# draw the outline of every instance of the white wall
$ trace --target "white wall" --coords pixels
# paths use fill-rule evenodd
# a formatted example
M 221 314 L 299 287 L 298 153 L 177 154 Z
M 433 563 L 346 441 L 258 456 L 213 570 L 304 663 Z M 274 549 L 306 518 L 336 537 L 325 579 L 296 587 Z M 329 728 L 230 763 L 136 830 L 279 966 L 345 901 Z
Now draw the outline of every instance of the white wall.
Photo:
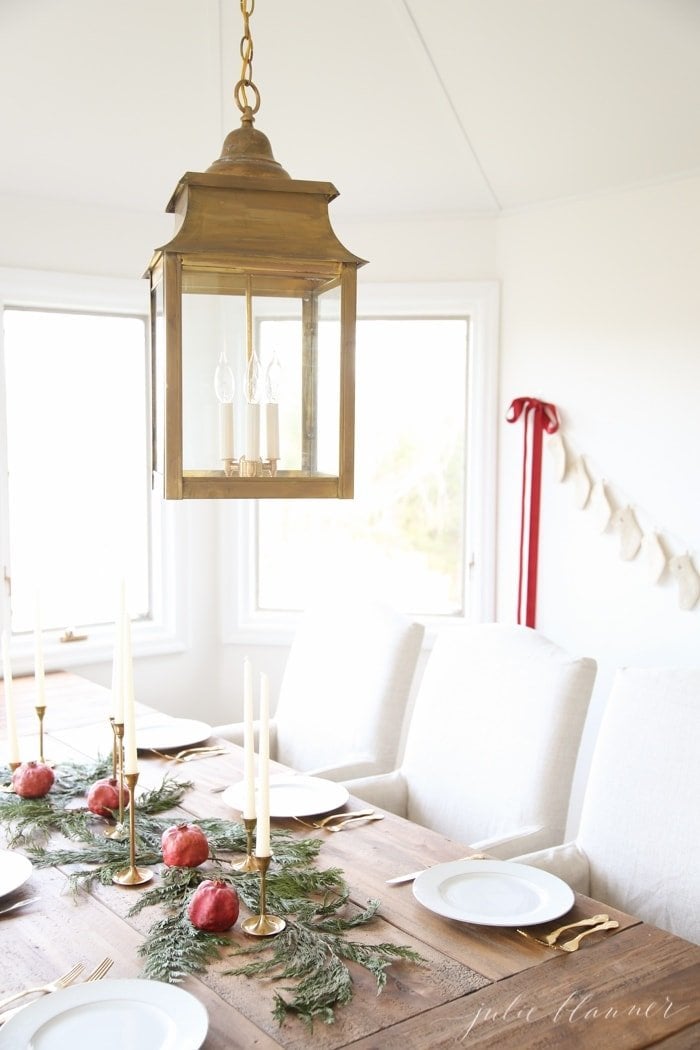
M 699 177 L 535 209 L 504 217 L 500 222 L 500 269 L 503 285 L 501 404 L 503 415 L 514 396 L 534 396 L 559 406 L 565 435 L 576 452 L 585 454 L 592 478 L 604 478 L 617 505 L 632 504 L 642 529 L 659 529 L 671 553 L 695 552 L 695 564 L 700 572 L 700 419 L 698 408 L 700 378 L 700 181 Z M 573 801 L 577 806 L 590 748 L 615 668 L 622 665 L 700 665 L 700 602 L 693 611 L 680 611 L 676 585 L 667 572 L 658 584 L 649 583 L 641 556 L 630 562 L 619 558 L 619 533 L 595 531 L 592 514 L 575 507 L 573 482 L 556 483 L 545 452 L 537 627 L 571 651 L 596 657 L 600 669 Z M 515 617 L 523 425 L 500 424 L 498 604 L 500 620 Z

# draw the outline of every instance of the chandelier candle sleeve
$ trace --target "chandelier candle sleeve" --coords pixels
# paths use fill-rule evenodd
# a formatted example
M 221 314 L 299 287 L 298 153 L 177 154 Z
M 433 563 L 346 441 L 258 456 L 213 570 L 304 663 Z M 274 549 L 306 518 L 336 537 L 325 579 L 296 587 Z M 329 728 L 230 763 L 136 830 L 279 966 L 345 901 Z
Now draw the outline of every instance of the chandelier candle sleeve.
M 125 613 L 123 620 L 124 641 L 123 658 L 124 692 L 124 771 L 125 775 L 139 775 L 137 755 L 135 706 L 130 621 Z
M 244 819 L 256 819 L 255 794 L 254 735 L 253 718 L 252 671 L 250 660 L 247 656 L 244 660 L 244 698 L 243 702 L 244 714 L 244 769 L 245 793 L 243 815 Z
M 260 673 L 260 725 L 259 764 L 259 799 L 256 832 L 256 857 L 270 857 L 270 794 L 269 771 L 269 682 L 266 674 Z
M 41 612 L 39 595 L 37 592 L 35 603 L 34 658 L 36 695 L 35 706 L 40 707 L 46 707 L 45 686 L 45 677 L 43 653 L 41 623 Z
M 17 732 L 12 683 L 12 672 L 9 651 L 9 635 L 7 631 L 2 632 L 2 653 L 6 715 L 8 746 L 8 765 L 15 766 L 21 762 Z
M 214 386 L 219 405 L 219 443 L 220 459 L 225 460 L 232 460 L 234 456 L 234 405 L 235 382 L 232 369 L 228 363 L 226 352 L 222 350 L 219 356 L 215 373 Z

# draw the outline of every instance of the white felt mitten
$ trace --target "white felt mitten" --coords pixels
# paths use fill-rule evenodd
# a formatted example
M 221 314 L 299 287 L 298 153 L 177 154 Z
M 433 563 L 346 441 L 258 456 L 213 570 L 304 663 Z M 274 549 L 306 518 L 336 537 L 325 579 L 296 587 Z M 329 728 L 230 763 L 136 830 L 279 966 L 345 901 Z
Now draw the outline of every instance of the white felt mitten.
M 551 459 L 553 472 L 555 479 L 560 482 L 564 480 L 567 472 L 567 454 L 566 445 L 560 431 L 558 431 L 548 437 L 547 446 Z
M 573 467 L 573 474 L 575 498 L 576 506 L 582 509 L 586 506 L 589 498 L 591 487 L 591 481 L 583 458 L 579 456 L 574 462 Z
M 612 518 L 613 524 L 620 532 L 620 557 L 624 560 L 631 560 L 635 558 L 640 548 L 642 539 L 642 532 L 637 522 L 632 508 L 628 506 L 615 511 Z
M 587 512 L 591 517 L 595 528 L 601 533 L 605 531 L 610 522 L 613 511 L 611 503 L 608 496 L 604 482 L 599 480 L 594 483 L 592 488 L 588 505 Z
M 658 533 L 651 532 L 644 535 L 642 542 L 642 556 L 645 564 L 647 576 L 651 583 L 655 583 L 659 581 L 663 575 L 667 564 L 667 556 Z
M 679 607 L 683 610 L 689 610 L 693 608 L 700 596 L 700 579 L 689 554 L 672 557 L 668 565 L 671 572 L 678 582 L 679 594 Z

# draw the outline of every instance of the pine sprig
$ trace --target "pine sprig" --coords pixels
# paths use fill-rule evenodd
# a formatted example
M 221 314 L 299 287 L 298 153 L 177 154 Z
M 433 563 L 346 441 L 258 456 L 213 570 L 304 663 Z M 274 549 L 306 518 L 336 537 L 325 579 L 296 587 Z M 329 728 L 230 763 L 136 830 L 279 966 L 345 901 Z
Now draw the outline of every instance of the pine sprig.
M 178 781 L 166 775 L 160 785 L 152 789 L 140 793 L 137 798 L 136 808 L 138 813 L 142 815 L 151 815 L 161 813 L 174 808 L 183 800 L 185 793 L 195 785 L 190 781 Z
M 299 908 L 295 918 L 287 918 L 287 926 L 275 939 L 273 945 L 263 944 L 237 950 L 234 954 L 258 954 L 271 947 L 271 955 L 227 972 L 232 974 L 270 978 L 280 981 L 297 980 L 296 985 L 283 988 L 292 995 L 288 999 L 280 992 L 275 993 L 273 1013 L 279 1024 L 291 1013 L 296 1015 L 311 1029 L 315 1019 L 331 1024 L 335 1019 L 335 1009 L 349 1002 L 353 993 L 352 975 L 347 963 L 359 964 L 375 977 L 378 993 L 385 987 L 387 967 L 398 960 L 421 964 L 424 960 L 414 949 L 389 943 L 367 944 L 348 940 L 347 933 L 354 928 L 370 923 L 380 903 L 371 900 L 365 909 L 347 917 L 337 914 L 347 903 L 347 894 L 342 894 L 334 898 L 327 896 L 320 907 L 308 901 Z
M 146 957 L 143 973 L 145 977 L 171 983 L 178 983 L 191 974 L 197 974 L 205 971 L 208 963 L 219 957 L 220 948 L 229 944 L 228 938 L 199 930 L 192 926 L 186 914 L 182 912 L 169 915 L 155 923 L 149 932 L 148 939 L 138 949 L 139 954 Z

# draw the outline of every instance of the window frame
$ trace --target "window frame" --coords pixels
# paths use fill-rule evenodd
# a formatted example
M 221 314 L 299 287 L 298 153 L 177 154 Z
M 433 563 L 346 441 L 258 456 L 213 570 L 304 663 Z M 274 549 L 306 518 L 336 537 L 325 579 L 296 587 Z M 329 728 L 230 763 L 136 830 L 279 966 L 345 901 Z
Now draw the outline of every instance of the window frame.
M 144 317 L 148 339 L 149 325 L 148 286 L 143 280 L 0 268 L 0 562 L 4 576 L 10 563 L 6 401 L 4 355 L 4 326 L 2 322 L 5 308 L 16 308 L 113 314 Z M 149 552 L 151 616 L 132 622 L 132 644 L 135 657 L 183 651 L 186 647 L 185 601 L 178 580 L 184 574 L 184 560 L 187 556 L 184 531 L 176 521 L 175 509 L 151 490 Z M 90 625 L 87 640 L 68 643 L 59 642 L 61 631 L 43 631 L 42 636 L 46 671 L 71 668 L 112 660 L 114 649 L 114 623 Z M 33 669 L 34 640 L 32 631 L 12 636 L 12 674 L 32 673 Z M 8 588 L 3 579 L 0 606 L 0 630 L 11 623 Z M 147 394 L 144 406 L 147 422 L 147 434 L 151 433 L 149 360 L 146 353 Z M 150 441 L 143 482 L 150 487 Z
M 495 549 L 496 531 L 499 319 L 500 287 L 498 282 L 477 282 L 361 284 L 358 288 L 357 318 L 468 317 L 470 329 L 467 433 L 464 583 L 466 606 L 462 616 L 419 616 L 426 625 L 426 644 L 430 646 L 438 628 L 450 623 L 492 621 L 495 616 Z M 290 645 L 299 620 L 299 612 L 262 611 L 256 608 L 257 501 L 222 501 L 219 508 L 220 562 L 224 586 L 221 590 L 220 618 L 223 644 Z M 236 537 L 232 543 L 225 544 L 223 537 Z

